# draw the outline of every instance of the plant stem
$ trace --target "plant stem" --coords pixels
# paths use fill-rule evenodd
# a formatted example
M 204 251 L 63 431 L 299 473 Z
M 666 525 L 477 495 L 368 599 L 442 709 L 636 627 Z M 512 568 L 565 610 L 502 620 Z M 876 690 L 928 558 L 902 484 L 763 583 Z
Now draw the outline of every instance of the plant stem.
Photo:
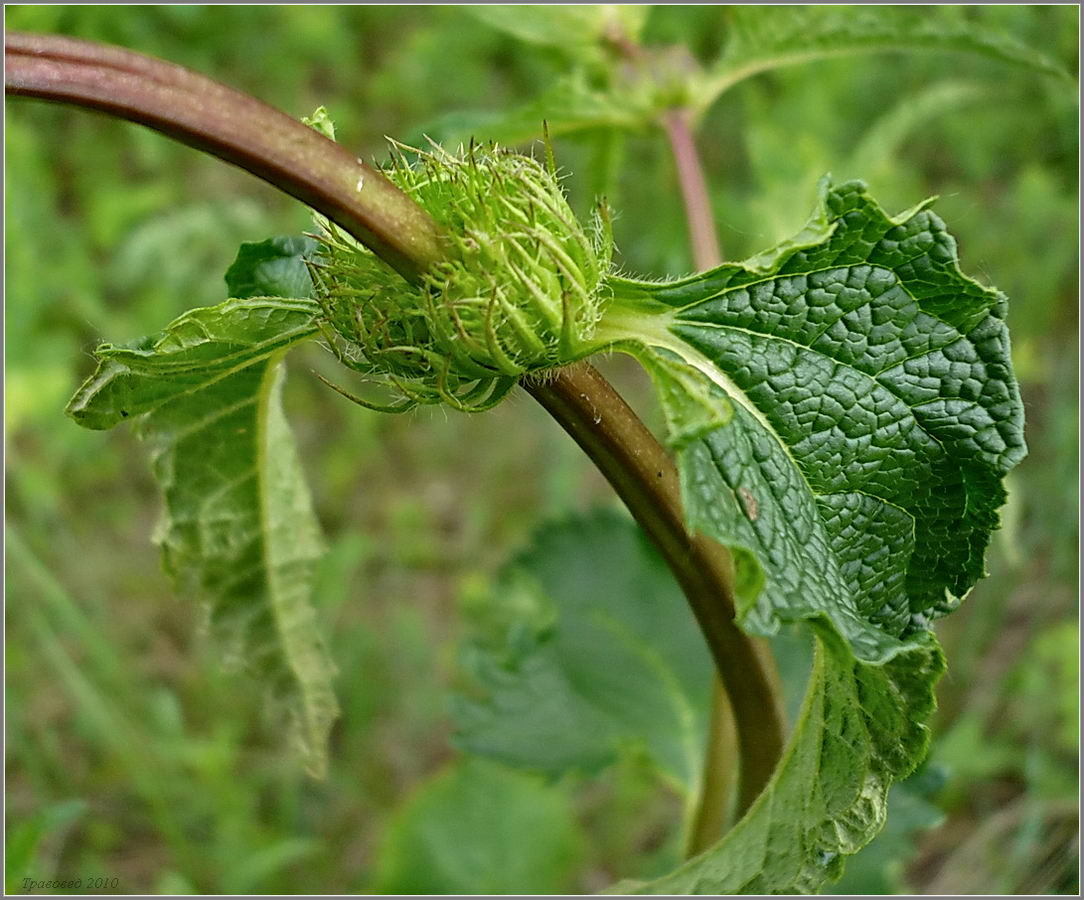
M 734 713 L 725 686 L 716 677 L 713 681 L 709 726 L 700 792 L 685 849 L 686 858 L 691 858 L 710 846 L 727 830 L 738 773 L 734 764 L 737 756 L 738 736 Z
M 319 133 L 255 99 L 188 70 L 120 48 L 73 39 L 10 32 L 5 43 L 5 92 L 72 104 L 143 124 L 249 171 L 320 212 L 360 240 L 409 279 L 416 279 L 442 258 L 440 231 L 428 214 L 379 173 Z M 771 675 L 754 642 L 735 626 L 729 554 L 723 546 L 685 529 L 677 472 L 665 451 L 604 378 L 587 364 L 561 369 L 550 380 L 525 385 L 597 464 L 663 555 L 690 602 L 733 703 L 740 752 L 741 784 L 737 807 L 743 811 L 765 786 L 782 749 L 782 726 Z
M 690 125 L 691 113 L 685 109 L 670 109 L 662 115 L 662 125 L 668 137 L 676 167 L 685 209 L 690 243 L 694 264 L 698 271 L 702 271 L 716 267 L 722 262 L 722 256 L 710 203 L 710 197 Z
M 701 795 L 687 844 L 687 857 L 695 855 L 714 843 L 728 828 L 736 779 L 732 762 L 737 746 L 740 757 L 740 731 L 735 720 L 738 713 L 731 699 L 733 686 L 725 681 L 713 687 L 709 736 L 705 756 Z M 715 226 L 706 179 L 690 125 L 691 111 L 677 107 L 662 114 L 661 123 L 668 137 L 682 194 L 693 260 L 697 269 L 703 271 L 720 265 L 723 258 Z M 774 694 L 778 697 L 778 678 L 770 647 L 762 640 L 754 644 Z M 748 797 L 743 765 L 740 774 L 738 804 L 734 811 L 739 817 L 752 799 Z M 774 703 L 775 714 L 782 721 L 777 698 Z
M 765 786 L 782 751 L 782 718 L 770 669 L 753 640 L 735 625 L 731 557 L 726 548 L 705 536 L 690 534 L 685 525 L 678 472 L 667 453 L 615 390 L 591 365 L 581 363 L 555 371 L 551 378 L 523 384 L 596 464 L 657 548 L 678 581 L 693 610 L 731 701 L 738 732 L 740 783 L 736 807 L 739 814 L 748 807 Z M 717 811 L 709 810 L 697 818 L 718 821 Z M 718 838 L 717 832 L 704 846 Z
M 5 87 L 6 93 L 77 105 L 136 122 L 247 170 L 327 216 L 377 253 L 405 277 L 413 279 L 442 257 L 439 233 L 433 220 L 381 173 L 308 126 L 250 96 L 184 68 L 118 47 L 64 37 L 8 32 L 5 38 Z

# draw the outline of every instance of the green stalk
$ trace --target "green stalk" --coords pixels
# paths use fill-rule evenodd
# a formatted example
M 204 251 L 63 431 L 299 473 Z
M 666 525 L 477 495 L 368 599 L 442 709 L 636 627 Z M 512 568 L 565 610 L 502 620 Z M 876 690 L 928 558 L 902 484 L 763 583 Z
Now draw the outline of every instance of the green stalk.
M 750 795 L 749 780 L 759 773 L 748 773 L 749 760 L 740 745 L 741 733 L 735 719 L 746 713 L 736 708 L 744 699 L 733 696 L 734 684 L 724 678 L 723 682 L 715 684 L 712 693 L 712 708 L 700 799 L 693 819 L 686 850 L 687 857 L 692 857 L 709 847 L 727 830 L 732 816 L 739 817 L 757 795 Z M 682 195 L 694 265 L 700 271 L 718 267 L 723 258 L 715 226 L 707 183 L 691 127 L 691 111 L 678 107 L 667 111 L 661 117 L 660 123 L 668 137 Z M 778 678 L 770 649 L 765 642 L 750 639 L 759 658 L 772 694 L 766 701 L 781 730 L 782 716 L 778 692 Z M 740 759 L 739 772 L 734 772 L 735 756 Z M 736 782 L 738 786 L 737 804 L 734 798 Z
M 736 808 L 743 813 L 767 784 L 782 750 L 782 722 L 771 670 L 754 641 L 736 626 L 731 558 L 727 548 L 703 535 L 689 533 L 685 524 L 678 471 L 667 453 L 633 411 L 595 368 L 583 362 L 557 370 L 549 379 L 524 382 L 524 387 L 545 407 L 595 463 L 659 551 L 676 578 L 692 608 L 731 701 L 737 729 L 738 756 L 741 776 Z M 697 819 L 712 822 L 725 820 L 726 808 L 717 814 L 711 793 L 706 814 L 698 814 Z M 703 832 L 700 842 L 713 843 L 720 834 Z
M 706 181 L 690 125 L 691 114 L 688 110 L 679 108 L 666 111 L 660 119 L 668 138 L 677 173 L 685 210 L 691 250 L 695 267 L 699 272 L 717 267 L 722 261 L 722 253 L 716 230 Z

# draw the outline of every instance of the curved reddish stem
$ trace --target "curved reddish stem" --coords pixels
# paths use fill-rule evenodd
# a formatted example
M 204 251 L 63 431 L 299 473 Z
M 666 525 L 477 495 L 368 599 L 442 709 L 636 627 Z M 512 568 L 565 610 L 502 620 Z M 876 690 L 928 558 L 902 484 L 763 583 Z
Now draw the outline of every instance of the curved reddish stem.
M 687 109 L 679 108 L 666 111 L 662 117 L 662 124 L 668 138 L 676 167 L 686 213 L 689 236 L 694 264 L 699 272 L 717 267 L 723 261 L 710 202 L 710 196 L 690 125 L 691 115 Z

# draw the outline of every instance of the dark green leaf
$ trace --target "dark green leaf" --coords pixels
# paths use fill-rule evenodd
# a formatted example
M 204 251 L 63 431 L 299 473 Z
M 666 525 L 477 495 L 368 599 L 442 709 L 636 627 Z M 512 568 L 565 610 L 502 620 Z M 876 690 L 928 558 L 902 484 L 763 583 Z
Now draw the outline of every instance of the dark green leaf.
M 242 243 L 236 258 L 227 271 L 225 277 L 228 295 L 233 298 L 243 299 L 257 297 L 307 298 L 312 297 L 313 285 L 305 261 L 312 258 L 319 245 L 314 239 L 302 236 L 283 236 L 256 242 Z
M 819 635 L 818 666 L 799 725 L 766 793 L 722 843 L 648 890 L 712 892 L 813 890 L 880 828 L 889 784 L 912 770 L 925 753 L 925 725 L 942 662 L 928 620 L 952 609 L 983 573 L 983 556 L 1005 495 L 1000 480 L 1024 455 L 1022 408 L 1009 357 L 1004 296 L 965 277 L 958 268 L 954 241 L 925 204 L 894 219 L 884 214 L 858 182 L 823 191 L 821 207 L 799 237 L 754 259 L 665 285 L 612 279 L 615 297 L 598 334 L 642 357 L 664 395 L 691 525 L 731 546 L 735 561 L 739 622 L 752 633 L 771 634 L 784 622 L 808 621 Z M 724 392 L 734 412 L 712 431 L 703 411 L 712 402 L 708 388 Z M 690 369 L 704 375 L 700 398 L 679 399 L 699 387 Z M 679 360 L 680 380 L 659 359 Z
M 741 618 L 754 632 L 773 633 L 778 621 L 827 612 L 861 658 L 874 663 L 902 648 L 901 636 L 952 608 L 982 574 L 982 557 L 1004 496 L 999 479 L 1024 456 L 1022 408 L 1008 353 L 1004 296 L 960 274 L 953 241 L 938 218 L 923 207 L 890 220 L 856 182 L 825 191 L 821 209 L 797 239 L 744 264 L 728 264 L 693 278 L 660 286 L 614 280 L 617 297 L 600 330 L 679 357 L 729 396 L 734 408 L 733 421 L 702 440 L 678 443 L 687 506 L 694 525 L 741 549 L 738 566 L 762 568 L 767 580 L 763 594 L 741 596 Z M 752 573 L 738 581 L 755 585 L 760 578 Z
M 523 767 L 557 775 L 569 769 L 595 770 L 613 761 L 624 748 L 645 749 L 658 769 L 693 801 L 698 793 L 712 668 L 704 642 L 680 592 L 662 561 L 631 522 L 613 513 L 598 513 L 587 519 L 576 519 L 548 526 L 537 535 L 529 550 L 502 573 L 493 605 L 511 612 L 508 623 L 490 627 L 488 641 L 480 630 L 464 659 L 483 693 L 480 699 L 459 698 L 455 713 L 458 743 L 468 750 Z
M 180 596 L 200 601 L 228 664 L 246 666 L 260 676 L 291 722 L 291 733 L 315 773 L 324 769 L 326 738 L 337 709 L 330 685 L 332 670 L 316 628 L 310 599 L 314 568 L 323 546 L 294 444 L 281 408 L 282 356 L 291 345 L 315 335 L 318 307 L 313 301 L 255 297 L 188 312 L 159 334 L 128 347 L 105 345 L 98 350 L 99 367 L 72 399 L 68 411 L 78 422 L 92 428 L 107 428 L 131 417 L 152 448 L 154 474 L 165 495 L 165 509 L 156 534 Z

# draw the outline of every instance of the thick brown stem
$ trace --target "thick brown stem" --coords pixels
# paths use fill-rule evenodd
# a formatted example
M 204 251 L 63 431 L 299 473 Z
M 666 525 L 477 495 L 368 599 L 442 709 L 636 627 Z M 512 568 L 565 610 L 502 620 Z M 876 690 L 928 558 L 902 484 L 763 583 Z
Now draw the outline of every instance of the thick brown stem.
M 313 129 L 250 96 L 184 68 L 121 48 L 64 37 L 9 32 L 5 38 L 5 87 L 6 93 L 78 105 L 145 125 L 251 172 L 325 215 L 368 246 L 408 278 L 414 278 L 441 257 L 439 233 L 432 219 L 383 175 Z
M 737 725 L 741 779 L 736 811 L 744 812 L 765 786 L 782 751 L 782 720 L 769 667 L 752 639 L 736 626 L 732 582 L 732 561 L 725 547 L 701 535 L 690 534 L 685 525 L 678 474 L 668 454 L 608 382 L 589 364 L 581 363 L 557 371 L 551 379 L 525 384 L 526 389 L 545 407 L 595 463 L 661 553 L 691 605 L 731 701 Z
M 711 726 L 705 758 L 702 791 L 687 847 L 688 856 L 692 856 L 710 846 L 727 829 L 731 812 L 743 813 L 749 799 L 745 783 L 741 784 L 737 808 L 732 810 L 736 778 L 732 762 L 736 745 L 737 712 L 726 684 L 716 684 L 712 698 Z M 720 265 L 723 258 L 711 208 L 709 191 L 692 131 L 690 110 L 678 108 L 669 110 L 662 116 L 661 123 L 668 137 L 681 189 L 692 253 L 696 268 L 703 271 Z M 778 678 L 770 647 L 761 639 L 755 643 L 765 672 L 778 696 Z

